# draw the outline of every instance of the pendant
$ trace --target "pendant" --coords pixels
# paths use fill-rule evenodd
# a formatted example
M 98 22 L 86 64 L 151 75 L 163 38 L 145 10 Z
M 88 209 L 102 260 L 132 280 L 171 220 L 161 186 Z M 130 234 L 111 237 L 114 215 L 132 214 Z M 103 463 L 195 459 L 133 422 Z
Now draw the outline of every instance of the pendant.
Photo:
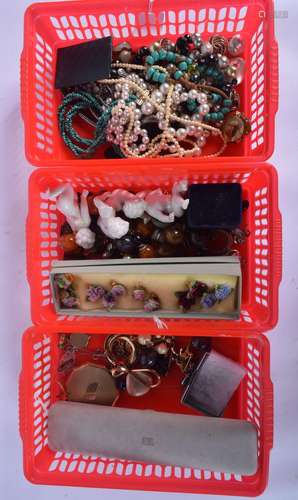
M 149 392 L 151 388 L 152 384 L 152 378 L 149 374 L 139 371 L 134 372 L 129 372 L 126 377 L 126 388 L 129 395 L 136 397 L 142 396 Z
M 110 406 L 114 404 L 118 398 L 119 394 L 113 377 L 107 368 L 89 363 L 74 369 L 66 382 L 66 390 L 69 401 L 86 403 L 90 403 Z

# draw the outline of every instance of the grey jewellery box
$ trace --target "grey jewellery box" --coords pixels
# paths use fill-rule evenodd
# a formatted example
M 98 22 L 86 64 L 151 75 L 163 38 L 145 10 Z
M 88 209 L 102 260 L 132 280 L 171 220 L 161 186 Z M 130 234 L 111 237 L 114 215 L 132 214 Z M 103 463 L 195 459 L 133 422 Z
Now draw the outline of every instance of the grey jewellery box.
M 101 456 L 161 464 L 168 464 L 237 474 L 252 475 L 256 472 L 258 456 L 257 451 L 257 431 L 253 424 L 240 420 L 194 416 L 160 412 L 149 410 L 138 410 L 88 404 L 84 403 L 74 403 L 60 401 L 51 406 L 49 411 L 48 428 L 49 445 L 52 450 Z

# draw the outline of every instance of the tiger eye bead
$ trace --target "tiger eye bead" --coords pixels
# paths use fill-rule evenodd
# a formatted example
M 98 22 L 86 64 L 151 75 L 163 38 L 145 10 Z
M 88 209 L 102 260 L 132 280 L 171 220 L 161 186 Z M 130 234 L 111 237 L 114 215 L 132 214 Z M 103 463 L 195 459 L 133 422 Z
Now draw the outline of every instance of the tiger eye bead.
M 183 242 L 184 238 L 184 234 L 182 226 L 178 225 L 178 224 L 171 227 L 166 228 L 164 232 L 165 234 L 165 239 L 167 243 L 174 246 L 179 245 Z
M 139 220 L 136 224 L 134 229 L 136 233 L 137 233 L 144 237 L 145 238 L 150 238 L 152 235 L 155 229 L 154 225 L 150 221 L 146 224 L 141 220 Z
M 80 247 L 77 244 L 75 240 L 75 236 L 72 232 L 67 234 L 63 234 L 59 239 L 59 243 L 65 253 L 76 253 L 80 251 Z
M 141 258 L 152 258 L 156 257 L 156 252 L 155 248 L 151 245 L 148 245 L 144 244 L 139 247 L 138 256 Z
M 159 257 L 169 257 L 174 256 L 176 251 L 174 246 L 166 243 L 159 245 L 157 252 L 158 252 Z

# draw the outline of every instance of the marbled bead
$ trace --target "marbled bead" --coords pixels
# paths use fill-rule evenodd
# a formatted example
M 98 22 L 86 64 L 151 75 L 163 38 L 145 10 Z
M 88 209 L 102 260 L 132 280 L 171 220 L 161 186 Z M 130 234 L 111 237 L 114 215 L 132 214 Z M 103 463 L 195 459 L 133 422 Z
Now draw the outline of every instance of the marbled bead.
M 183 75 L 182 71 L 181 70 L 177 70 L 176 72 L 175 70 L 174 76 L 173 74 L 175 80 L 179 80 Z
M 162 84 L 163 83 L 166 81 L 166 74 L 162 72 L 159 73 L 158 82 Z
M 155 71 L 154 68 L 150 67 L 147 72 L 147 76 L 150 80 L 151 79 Z
M 178 68 L 183 71 L 186 71 L 188 67 L 188 65 L 186 61 L 183 61 L 179 63 Z
M 176 54 L 174 52 L 170 51 L 168 51 L 167 56 L 167 60 L 170 62 L 175 62 L 176 60 Z
M 161 49 L 159 53 L 159 56 L 160 60 L 165 60 L 167 57 L 167 51 L 163 49 Z
M 152 65 L 154 64 L 154 57 L 153 59 L 152 55 L 148 55 L 150 56 L 147 56 L 145 60 L 147 64 Z

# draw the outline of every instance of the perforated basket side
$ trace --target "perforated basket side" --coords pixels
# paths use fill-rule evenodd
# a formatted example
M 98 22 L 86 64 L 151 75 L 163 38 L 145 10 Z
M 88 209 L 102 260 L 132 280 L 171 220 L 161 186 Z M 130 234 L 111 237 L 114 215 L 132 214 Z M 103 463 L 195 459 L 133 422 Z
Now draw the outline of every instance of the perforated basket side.
M 152 165 L 150 174 L 145 166 L 139 167 L 132 162 L 128 168 L 123 168 L 116 162 L 112 162 L 101 168 L 101 173 L 95 173 L 92 168 L 74 168 L 63 172 L 59 169 L 45 169 L 32 175 L 30 180 L 27 243 L 28 275 L 30 284 L 32 301 L 32 315 L 34 322 L 51 321 L 56 318 L 53 306 L 49 281 L 49 273 L 53 261 L 62 257 L 61 250 L 58 244 L 58 236 L 63 218 L 57 211 L 55 203 L 47 200 L 45 194 L 48 188 L 56 186 L 60 183 L 70 182 L 78 192 L 84 189 L 92 190 L 105 189 L 109 190 L 118 187 L 141 190 L 158 186 L 168 189 L 179 179 L 187 179 L 191 182 L 240 182 L 243 186 L 244 192 L 250 203 L 246 224 L 251 233 L 246 243 L 242 248 L 244 288 L 243 293 L 243 303 L 240 321 L 200 321 L 200 325 L 215 329 L 219 323 L 223 329 L 237 330 L 241 328 L 262 331 L 268 330 L 276 324 L 278 313 L 278 293 L 281 265 L 281 231 L 278 207 L 277 178 L 274 169 L 268 165 L 246 166 L 231 165 L 217 170 L 215 164 L 195 166 L 191 163 L 184 163 L 176 174 L 173 163 L 167 162 L 168 168 L 161 168 L 158 161 Z M 158 327 L 150 320 L 139 320 L 139 327 L 142 328 L 149 323 L 154 329 Z M 167 324 L 170 329 L 176 330 L 179 320 L 168 320 Z M 80 321 L 75 317 L 58 317 L 61 322 Z M 196 328 L 196 321 L 188 320 L 186 315 L 184 322 L 192 329 Z M 97 321 L 93 318 L 83 318 L 86 323 Z M 128 320 L 124 319 L 122 329 L 128 328 Z M 114 321 L 113 317 L 101 320 L 109 323 Z
M 35 327 L 25 333 L 23 344 L 23 386 L 22 399 L 26 398 L 26 430 L 23 434 L 24 455 L 26 475 L 30 481 L 42 484 L 53 484 L 132 489 L 237 495 L 256 495 L 261 493 L 266 485 L 268 473 L 269 453 L 271 445 L 269 438 L 272 432 L 272 405 L 268 406 L 269 396 L 272 392 L 269 369 L 269 344 L 263 336 L 238 332 L 242 347 L 239 360 L 247 368 L 248 374 L 247 385 L 243 385 L 238 417 L 252 422 L 257 426 L 258 434 L 259 464 L 257 473 L 251 477 L 166 465 L 154 465 L 100 457 L 50 451 L 47 444 L 47 411 L 51 402 L 57 400 L 59 389 L 57 382 L 57 332 L 61 331 L 58 324 L 47 327 L 43 326 Z M 64 333 L 82 331 L 78 325 L 72 324 L 63 329 Z M 95 327 L 91 329 L 85 329 L 85 333 L 105 334 L 104 328 Z M 222 333 L 218 331 L 213 333 L 218 339 Z M 136 322 L 131 331 L 136 332 L 137 326 Z M 222 338 L 230 337 L 227 332 Z M 204 336 L 211 333 L 203 331 Z
M 241 33 L 246 41 L 245 57 L 246 63 L 245 79 L 240 91 L 243 111 L 251 118 L 253 130 L 251 135 L 243 142 L 227 149 L 225 155 L 214 161 L 227 162 L 232 157 L 240 157 L 242 161 L 253 160 L 263 161 L 272 155 L 274 144 L 274 121 L 278 103 L 278 53 L 274 33 L 273 1 L 269 0 L 261 0 L 257 4 L 253 2 L 225 0 L 204 0 L 198 5 L 197 1 L 191 0 L 185 5 L 179 0 L 171 8 L 165 0 L 142 0 L 138 3 L 128 0 L 124 7 L 109 4 L 103 0 L 99 2 L 62 2 L 34 5 L 28 9 L 25 18 L 24 50 L 22 60 L 22 97 L 26 136 L 26 154 L 31 163 L 38 166 L 63 165 L 70 165 L 74 160 L 82 165 L 80 160 L 75 159 L 63 144 L 58 131 L 56 111 L 62 95 L 54 89 L 54 79 L 57 47 L 78 43 L 110 35 L 114 38 L 115 43 L 122 40 L 128 40 L 134 45 L 147 44 L 158 38 L 169 36 L 174 39 L 181 34 L 199 32 L 207 36 L 215 32 L 230 36 L 234 33 Z M 88 160 L 88 164 L 96 166 L 99 160 Z M 98 151 L 99 158 L 103 158 L 103 151 Z

